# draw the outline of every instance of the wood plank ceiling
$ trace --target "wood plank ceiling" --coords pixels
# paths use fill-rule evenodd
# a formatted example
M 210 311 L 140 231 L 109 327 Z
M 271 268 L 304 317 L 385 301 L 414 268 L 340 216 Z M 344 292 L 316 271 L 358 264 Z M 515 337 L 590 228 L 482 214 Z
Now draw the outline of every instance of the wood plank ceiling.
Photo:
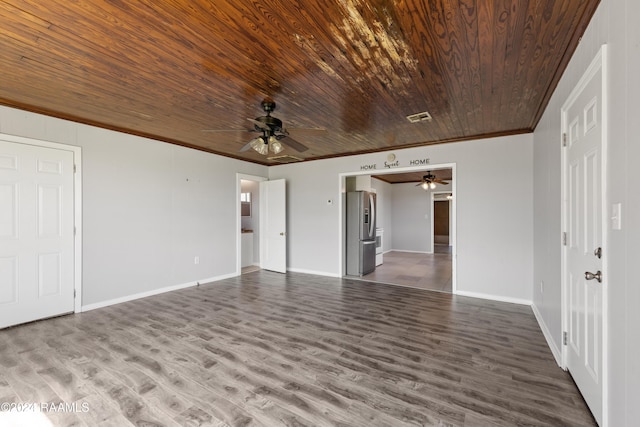
M 238 151 L 258 133 L 247 132 L 255 127 L 246 119 L 265 115 L 259 103 L 268 96 L 277 102 L 273 115 L 281 119 L 293 138 L 310 148 L 301 153 L 288 146 L 280 155 L 292 155 L 306 160 L 533 131 L 599 0 L 296 0 L 238 0 L 46 1 L 0 0 L 0 60 L 2 65 L 0 104 L 148 137 L 263 164 L 278 163 L 252 150 Z M 427 110 L 433 120 L 411 124 L 405 116 Z
M 370 176 L 391 184 L 418 183 L 422 181 L 425 175 L 430 174 L 436 178 L 450 183 L 453 181 L 452 170 L 451 168 L 447 168 L 443 169 L 427 169 L 419 171 L 399 173 L 392 173 L 372 175 Z

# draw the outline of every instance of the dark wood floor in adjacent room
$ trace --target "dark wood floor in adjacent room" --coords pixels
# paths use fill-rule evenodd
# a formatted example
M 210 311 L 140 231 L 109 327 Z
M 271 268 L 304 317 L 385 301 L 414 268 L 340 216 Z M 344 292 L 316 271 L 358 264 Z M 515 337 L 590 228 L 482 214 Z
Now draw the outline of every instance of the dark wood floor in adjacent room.
M 397 426 L 408 425 L 495 426 L 534 425 L 593 426 L 593 421 L 570 376 L 557 367 L 529 307 L 463 297 L 403 287 L 293 273 L 284 275 L 260 270 L 231 279 L 73 315 L 37 322 L 0 331 L 0 402 L 87 402 L 89 412 L 45 414 L 54 425 L 121 426 L 131 425 L 298 426 Z

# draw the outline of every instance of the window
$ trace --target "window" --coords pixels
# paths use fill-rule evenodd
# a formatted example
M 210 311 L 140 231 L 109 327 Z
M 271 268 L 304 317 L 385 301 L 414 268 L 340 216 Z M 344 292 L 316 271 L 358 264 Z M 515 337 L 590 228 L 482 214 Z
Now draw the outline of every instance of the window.
M 241 193 L 241 216 L 247 217 L 251 217 L 251 195 L 250 191 L 245 193 Z

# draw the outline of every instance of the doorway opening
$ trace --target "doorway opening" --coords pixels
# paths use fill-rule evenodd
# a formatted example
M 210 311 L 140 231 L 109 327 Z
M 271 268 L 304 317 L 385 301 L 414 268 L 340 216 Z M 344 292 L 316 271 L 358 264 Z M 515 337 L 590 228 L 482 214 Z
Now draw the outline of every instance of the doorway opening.
M 430 230 L 432 234 L 431 243 L 432 241 L 432 247 L 431 251 L 434 253 L 452 253 L 452 248 L 451 244 L 452 240 L 452 211 L 451 206 L 453 198 L 453 194 L 448 191 L 434 191 L 431 195 L 431 225 Z
M 418 167 L 398 168 L 388 171 L 365 172 L 341 175 L 341 190 L 343 194 L 341 201 L 342 270 L 340 275 L 347 278 L 451 293 L 455 292 L 455 164 L 443 164 Z M 347 242 L 346 223 L 346 194 L 350 191 L 370 191 L 376 193 L 376 247 L 376 266 L 374 271 L 360 276 L 346 275 Z M 443 199 L 448 207 L 446 226 L 446 244 L 439 244 L 443 239 L 441 230 L 435 231 L 435 205 Z M 425 190 L 422 181 L 426 174 L 433 174 L 446 183 L 437 183 L 435 187 Z
M 260 241 L 261 237 L 260 216 L 260 198 L 259 183 L 268 179 L 264 177 L 237 174 L 237 228 L 238 232 L 237 239 L 237 260 L 236 275 L 244 274 L 260 270 Z

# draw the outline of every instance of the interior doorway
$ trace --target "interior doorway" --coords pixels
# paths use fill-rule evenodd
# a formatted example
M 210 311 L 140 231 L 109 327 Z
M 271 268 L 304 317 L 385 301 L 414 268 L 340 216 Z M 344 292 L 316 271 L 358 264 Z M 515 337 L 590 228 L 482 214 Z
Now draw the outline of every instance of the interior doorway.
M 238 232 L 237 239 L 237 259 L 236 274 L 238 275 L 260 270 L 260 244 L 261 240 L 260 213 L 260 198 L 259 183 L 268 179 L 264 177 L 240 174 L 237 174 L 237 228 Z
M 375 174 L 368 173 L 348 174 L 341 176 L 341 188 L 344 193 L 355 189 L 347 183 L 356 181 L 357 189 L 375 192 L 377 201 L 377 219 L 376 228 L 383 237 L 381 256 L 377 253 L 376 270 L 363 276 L 344 276 L 350 278 L 437 291 L 455 293 L 455 163 L 424 167 L 396 168 L 389 171 L 380 171 Z M 434 194 L 445 199 L 449 208 L 447 223 L 448 232 L 447 243 L 443 248 L 438 244 L 434 246 Z M 341 221 L 343 276 L 345 273 L 346 243 L 345 224 Z M 432 174 L 439 177 L 435 187 L 430 186 L 426 189 L 422 178 Z M 346 213 L 343 196 L 341 212 L 343 222 Z
M 452 253 L 452 248 L 451 244 L 452 240 L 452 211 L 451 206 L 453 197 L 452 193 L 447 191 L 439 192 L 434 191 L 431 195 L 432 205 L 431 225 L 430 229 L 432 234 L 432 253 Z
M 3 243 L 0 247 L 0 329 L 6 327 L 68 313 L 82 311 L 81 300 L 81 177 L 81 148 L 0 134 L 0 238 Z
M 610 214 L 607 208 L 607 184 L 606 180 L 607 150 L 607 128 L 606 99 L 607 93 L 606 46 L 604 44 L 563 105 L 561 111 L 561 117 L 564 145 L 562 152 L 562 209 L 564 241 L 562 259 L 562 304 L 564 344 L 562 350 L 564 368 L 568 370 L 600 426 L 607 417 L 607 365 L 608 315 L 607 308 L 608 286 L 608 216 L 611 215 L 611 229 L 620 229 L 619 207 Z

